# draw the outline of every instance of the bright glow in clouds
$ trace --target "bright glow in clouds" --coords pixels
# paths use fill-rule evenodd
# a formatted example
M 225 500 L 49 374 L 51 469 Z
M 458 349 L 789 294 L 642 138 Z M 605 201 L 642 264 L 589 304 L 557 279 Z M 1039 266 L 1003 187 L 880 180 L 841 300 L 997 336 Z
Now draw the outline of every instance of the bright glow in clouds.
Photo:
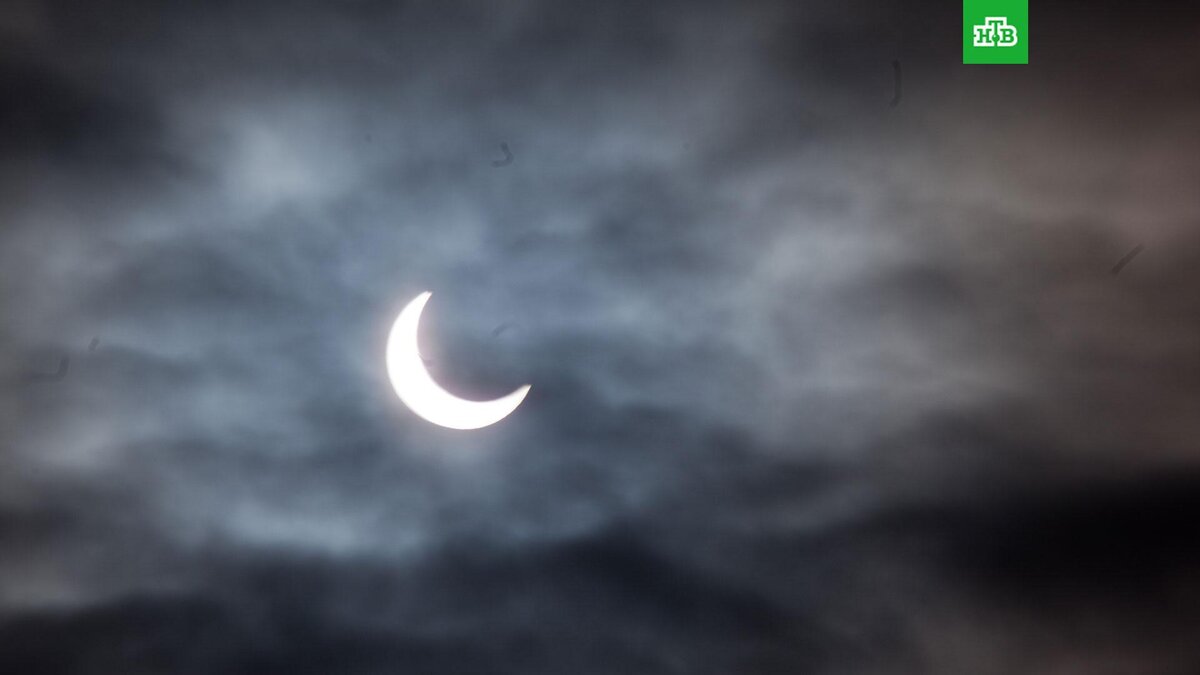
M 426 369 L 418 349 L 418 330 L 421 313 L 432 293 L 424 292 L 411 301 L 400 313 L 393 326 L 387 342 L 386 360 L 389 377 L 398 396 L 413 412 L 430 422 L 445 427 L 464 430 L 481 428 L 495 423 L 507 416 L 521 404 L 531 386 L 525 385 L 503 397 L 488 401 L 471 401 L 459 398 L 442 389 L 432 378 Z

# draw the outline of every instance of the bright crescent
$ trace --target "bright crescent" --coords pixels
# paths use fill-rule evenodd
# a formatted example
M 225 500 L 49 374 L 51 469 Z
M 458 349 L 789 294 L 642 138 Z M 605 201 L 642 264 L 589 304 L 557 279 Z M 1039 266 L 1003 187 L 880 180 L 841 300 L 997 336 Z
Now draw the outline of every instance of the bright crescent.
M 418 348 L 418 330 L 421 314 L 432 293 L 424 292 L 411 301 L 401 312 L 395 321 L 388 338 L 386 352 L 386 364 L 390 380 L 396 393 L 403 403 L 419 416 L 430 422 L 448 428 L 464 430 L 477 429 L 496 423 L 514 411 L 521 403 L 530 389 L 530 385 L 525 385 L 502 397 L 487 401 L 471 401 L 454 396 L 440 387 L 433 379 L 426 369 Z

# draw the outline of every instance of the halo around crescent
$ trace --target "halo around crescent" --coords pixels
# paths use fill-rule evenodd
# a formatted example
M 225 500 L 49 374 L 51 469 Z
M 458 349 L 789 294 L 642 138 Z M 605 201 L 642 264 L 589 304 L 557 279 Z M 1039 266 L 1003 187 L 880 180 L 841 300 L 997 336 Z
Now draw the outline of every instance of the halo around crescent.
M 502 397 L 487 401 L 471 401 L 454 396 L 440 387 L 429 374 L 420 355 L 417 338 L 420 317 L 425 305 L 431 296 L 431 292 L 423 292 L 410 302 L 401 312 L 395 321 L 388 338 L 386 350 L 387 371 L 394 390 L 403 403 L 415 413 L 430 422 L 444 427 L 463 430 L 476 429 L 491 425 L 506 417 L 520 405 L 531 387 L 527 384 Z

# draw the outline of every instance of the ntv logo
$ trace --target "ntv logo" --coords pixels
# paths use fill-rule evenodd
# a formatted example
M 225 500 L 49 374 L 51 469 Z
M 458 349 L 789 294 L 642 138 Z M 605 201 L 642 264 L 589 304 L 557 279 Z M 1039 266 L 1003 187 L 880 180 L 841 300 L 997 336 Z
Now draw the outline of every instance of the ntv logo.
M 963 0 L 962 28 L 963 64 L 1029 64 L 1030 28 L 1028 0 Z
M 1018 44 L 1018 32 L 1016 27 L 1007 23 L 1007 17 L 985 17 L 985 24 L 977 24 L 972 26 L 974 35 L 973 46 L 978 47 L 1012 47 Z

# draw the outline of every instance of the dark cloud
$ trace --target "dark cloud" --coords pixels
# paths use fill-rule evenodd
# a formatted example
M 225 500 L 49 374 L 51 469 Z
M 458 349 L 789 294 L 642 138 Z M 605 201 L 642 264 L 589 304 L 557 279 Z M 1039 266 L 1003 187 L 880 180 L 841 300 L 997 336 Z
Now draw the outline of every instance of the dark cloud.
M 1197 297 L 1200 66 L 1188 21 L 1119 2 L 1034 6 L 1030 67 L 961 66 L 958 7 L 762 2 L 91 2 L 13 0 L 0 9 L 0 637 L 0 671 L 36 673 L 925 673 L 1195 673 L 1195 444 L 1200 390 Z M 393 396 L 381 362 L 386 329 L 405 301 L 429 288 L 422 349 L 444 386 L 467 397 L 494 397 L 528 381 L 534 389 L 515 415 L 488 429 L 458 434 L 419 422 Z M 892 60 L 904 64 L 904 101 L 892 108 Z M 71 366 L 57 382 L 29 381 L 66 359 Z M 1145 248 L 1117 276 L 1109 270 L 1137 244 Z

